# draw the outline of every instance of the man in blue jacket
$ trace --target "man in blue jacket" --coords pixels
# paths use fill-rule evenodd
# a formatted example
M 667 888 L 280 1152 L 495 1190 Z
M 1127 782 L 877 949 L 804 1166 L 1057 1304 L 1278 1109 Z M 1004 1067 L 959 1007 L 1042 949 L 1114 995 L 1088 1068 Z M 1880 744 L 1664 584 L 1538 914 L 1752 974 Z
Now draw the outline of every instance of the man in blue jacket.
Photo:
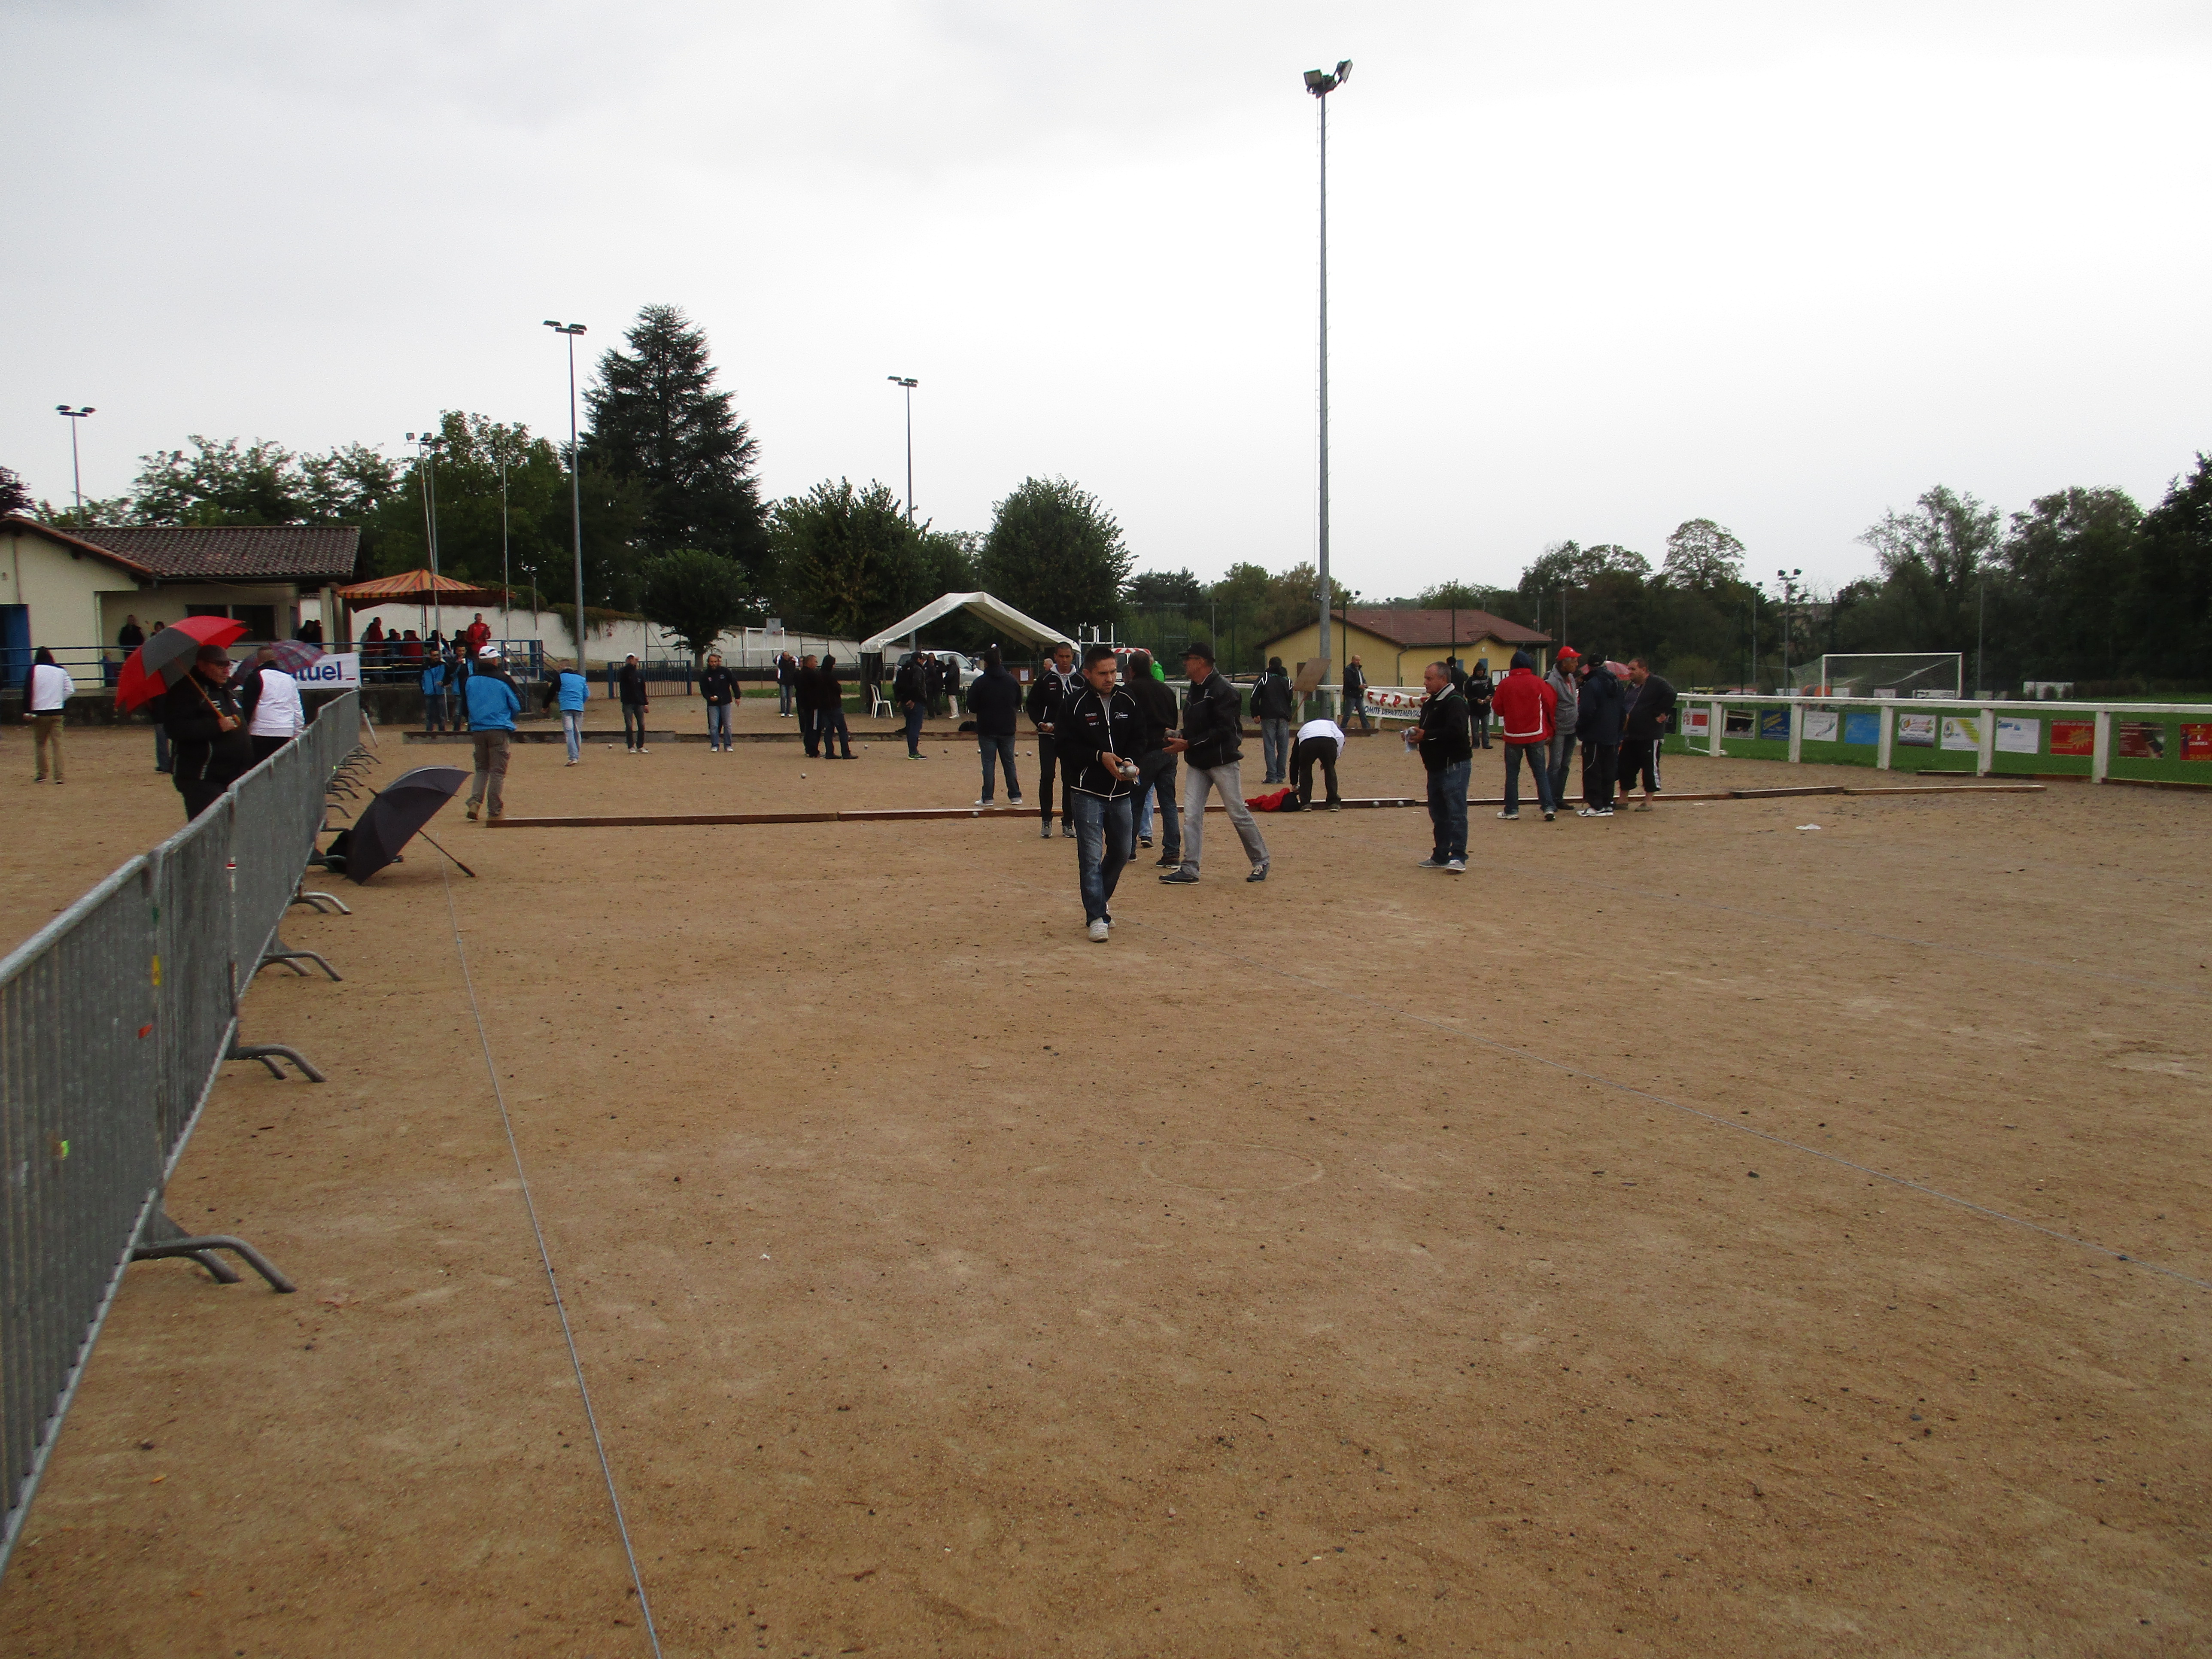
M 423 702 L 426 733 L 441 733 L 446 728 L 445 680 L 447 670 L 447 663 L 440 655 L 433 654 L 426 658 L 420 677 L 420 685 Z
M 476 770 L 465 815 L 471 821 L 477 819 L 479 806 L 488 803 L 488 821 L 497 822 L 503 815 L 502 787 L 509 760 L 509 748 L 521 702 L 495 647 L 487 646 L 478 652 L 466 683 L 466 696 Z
M 580 763 L 582 723 L 589 696 L 589 683 L 584 673 L 576 666 L 560 665 L 546 685 L 544 707 L 549 709 L 558 704 L 568 755 L 566 764 L 571 767 Z

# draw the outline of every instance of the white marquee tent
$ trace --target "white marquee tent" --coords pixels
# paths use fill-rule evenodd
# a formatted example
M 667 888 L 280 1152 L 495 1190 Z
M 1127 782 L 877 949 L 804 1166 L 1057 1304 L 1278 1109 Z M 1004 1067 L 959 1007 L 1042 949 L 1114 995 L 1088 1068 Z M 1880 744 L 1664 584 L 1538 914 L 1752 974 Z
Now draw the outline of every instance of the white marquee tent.
M 1074 642 L 1071 635 L 1050 628 L 985 592 L 946 592 L 918 611 L 860 642 L 860 648 L 863 653 L 877 653 L 916 635 L 922 629 L 956 611 L 965 609 L 980 616 L 1008 638 L 1037 647 Z

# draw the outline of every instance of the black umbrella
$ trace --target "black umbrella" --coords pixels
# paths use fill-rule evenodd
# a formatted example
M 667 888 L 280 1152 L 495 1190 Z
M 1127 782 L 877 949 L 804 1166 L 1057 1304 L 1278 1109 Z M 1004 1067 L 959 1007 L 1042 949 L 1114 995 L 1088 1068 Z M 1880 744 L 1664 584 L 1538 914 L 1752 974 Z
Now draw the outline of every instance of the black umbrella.
M 392 861 L 409 840 L 414 837 L 471 777 L 469 771 L 452 766 L 427 766 L 412 769 L 375 794 L 344 836 L 344 874 L 359 884 Z

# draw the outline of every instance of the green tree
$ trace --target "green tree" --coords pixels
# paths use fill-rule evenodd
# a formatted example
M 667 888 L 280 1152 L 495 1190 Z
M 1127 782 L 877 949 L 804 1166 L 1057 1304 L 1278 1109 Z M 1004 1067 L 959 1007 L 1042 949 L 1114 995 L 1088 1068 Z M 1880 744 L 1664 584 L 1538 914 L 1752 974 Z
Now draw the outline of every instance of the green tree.
M 648 558 L 642 568 L 641 609 L 647 620 L 672 633 L 691 652 L 697 664 L 723 633 L 753 613 L 756 607 L 739 567 L 732 560 L 700 550 L 684 549 Z
M 1132 560 L 1118 524 L 1093 495 L 1064 478 L 1030 478 L 995 505 L 994 522 L 981 550 L 981 574 L 987 588 L 1014 606 L 1050 625 L 1065 627 L 1114 623 L 1121 617 Z
M 1662 568 L 1663 577 L 1673 585 L 1684 589 L 1711 591 L 1724 589 L 1741 581 L 1746 545 L 1731 532 L 1706 518 L 1683 521 L 1668 537 Z
M 2001 550 L 2002 576 L 1989 596 L 2004 681 L 2019 678 L 2086 680 L 2108 678 L 2125 656 L 2121 647 L 2127 600 L 2138 575 L 2144 514 L 2130 496 L 2119 489 L 2071 488 L 2035 499 L 2027 510 L 2013 514 Z
M 273 441 L 258 440 L 252 445 L 191 434 L 190 453 L 178 448 L 143 456 L 126 510 L 134 522 L 167 525 L 363 525 L 403 487 L 399 464 L 361 444 L 343 445 L 323 455 L 296 454 Z
M 32 499 L 18 472 L 12 469 L 0 465 L 0 514 L 21 514 L 28 513 L 33 505 Z
M 1977 583 L 1999 543 L 2001 514 L 1973 497 L 1938 485 L 1922 494 L 1911 512 L 1889 511 L 1856 539 L 1873 549 L 1887 581 L 1907 601 L 1911 620 L 1909 635 L 1887 647 L 1893 650 L 1971 651 L 1975 646 L 1974 613 Z
M 1140 572 L 1131 577 L 1125 589 L 1126 604 L 1131 611 L 1193 611 L 1203 602 L 1204 586 L 1191 571 L 1185 568 L 1170 572 Z
M 1419 608 L 1453 611 L 1492 611 L 1498 599 L 1494 591 L 1478 587 L 1463 581 L 1449 580 L 1423 589 L 1416 597 L 1414 603 Z
M 2142 520 L 2139 551 L 2124 603 L 2122 623 L 2130 659 L 2145 678 L 2201 680 L 2212 677 L 2212 455 L 2199 453 L 2192 475 L 2172 482 L 2165 497 Z
M 924 533 L 910 523 L 887 485 L 877 481 L 860 490 L 842 477 L 776 504 L 771 520 L 775 591 L 787 613 L 828 633 L 862 636 L 908 612 L 934 592 L 915 598 L 934 571 Z
M 695 547 L 738 560 L 757 582 L 766 568 L 767 526 L 756 475 L 757 444 L 733 409 L 733 393 L 716 389 L 706 335 L 673 305 L 644 307 L 625 337 L 629 350 L 611 349 L 599 360 L 599 382 L 585 393 L 591 426 L 583 439 L 586 464 L 639 487 L 645 502 L 641 544 L 647 554 Z

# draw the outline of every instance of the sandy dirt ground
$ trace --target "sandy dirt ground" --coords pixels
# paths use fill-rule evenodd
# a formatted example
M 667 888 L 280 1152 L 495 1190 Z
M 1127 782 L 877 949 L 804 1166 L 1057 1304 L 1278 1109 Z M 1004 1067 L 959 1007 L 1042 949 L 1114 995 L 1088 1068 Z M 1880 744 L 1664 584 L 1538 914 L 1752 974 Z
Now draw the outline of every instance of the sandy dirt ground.
M 169 1197 L 178 1218 L 250 1236 L 301 1281 L 291 1298 L 163 1261 L 131 1269 L 0 1595 L 0 1651 L 27 1655 L 640 1654 L 647 1639 L 493 1088 L 503 1094 L 665 1650 L 672 1654 L 2186 1654 L 2212 1648 L 2207 1145 L 2206 799 L 2141 790 L 2054 787 L 2048 794 L 1686 803 L 1602 822 L 1474 819 L 1470 875 L 1420 872 L 1425 815 L 1400 810 L 1265 819 L 1274 875 L 1257 886 L 1218 855 L 1191 890 L 1130 870 L 1109 945 L 1084 940 L 1070 843 L 1018 819 L 556 831 L 438 826 L 480 880 L 419 849 L 328 918 L 296 912 L 287 937 L 330 955 L 344 983 L 264 975 L 245 1006 L 246 1035 L 297 1043 L 331 1073 L 321 1087 L 228 1067 Z M 887 741 L 827 768 L 787 747 L 516 755 L 513 813 L 968 803 L 973 747 L 940 739 L 920 764 Z M 95 793 L 7 786 L 17 847 L 6 892 L 15 936 L 131 846 L 81 847 Z M 1869 780 L 1869 774 L 1680 758 L 1675 788 Z M 118 746 L 101 834 L 175 821 Z M 1385 741 L 1353 744 L 1349 793 L 1414 791 L 1415 765 Z

